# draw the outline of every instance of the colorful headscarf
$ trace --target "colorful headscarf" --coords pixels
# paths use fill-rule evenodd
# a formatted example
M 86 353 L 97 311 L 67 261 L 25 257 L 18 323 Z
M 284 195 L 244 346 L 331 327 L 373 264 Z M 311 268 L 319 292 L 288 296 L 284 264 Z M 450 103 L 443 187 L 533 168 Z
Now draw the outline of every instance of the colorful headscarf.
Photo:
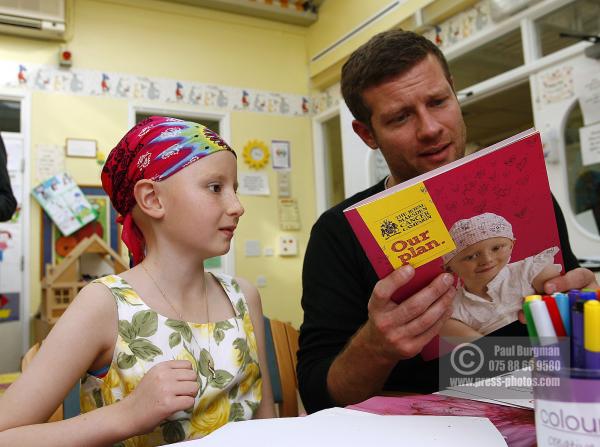
M 116 210 L 120 215 L 116 221 L 123 224 L 121 238 L 130 250 L 136 265 L 144 259 L 145 240 L 142 233 L 133 220 L 131 212 L 136 203 L 133 192 L 135 184 L 142 179 L 150 179 L 156 181 L 162 181 L 194 162 L 206 156 L 219 151 L 226 150 L 236 153 L 216 133 L 199 124 L 168 117 L 152 116 L 135 125 L 109 153 L 101 174 L 102 185 Z

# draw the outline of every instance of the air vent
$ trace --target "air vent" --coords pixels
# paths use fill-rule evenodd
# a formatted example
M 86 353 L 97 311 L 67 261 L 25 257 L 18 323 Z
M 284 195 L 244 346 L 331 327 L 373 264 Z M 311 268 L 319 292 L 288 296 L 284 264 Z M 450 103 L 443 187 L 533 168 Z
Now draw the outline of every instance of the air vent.
M 66 29 L 65 20 L 65 0 L 0 0 L 0 32 L 6 34 L 14 34 L 46 39 L 61 39 Z

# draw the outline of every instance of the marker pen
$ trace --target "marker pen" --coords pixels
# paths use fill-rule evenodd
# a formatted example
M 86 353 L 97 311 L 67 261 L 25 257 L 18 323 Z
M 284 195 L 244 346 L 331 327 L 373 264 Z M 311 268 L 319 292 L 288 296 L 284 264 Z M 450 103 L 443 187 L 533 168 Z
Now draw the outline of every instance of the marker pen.
M 537 339 L 538 335 L 533 318 L 530 307 L 531 301 L 525 301 L 523 304 L 523 311 L 525 316 L 528 333 L 530 338 L 532 342 L 537 343 Z
M 553 296 L 555 300 L 558 310 L 559 310 L 564 327 L 567 334 L 569 337 L 571 334 L 571 325 L 570 316 L 569 299 L 567 294 L 561 293 L 555 293 Z
M 545 295 L 541 298 L 546 304 L 547 309 L 553 326 L 557 337 L 563 337 L 567 335 L 562 320 L 561 316 L 559 311 L 554 297 Z
M 590 300 L 585 302 L 584 306 L 584 339 L 585 361 L 585 368 L 588 369 L 600 370 L 600 301 L 596 300 Z
M 596 299 L 600 300 L 600 289 L 582 289 L 583 292 L 594 292 L 596 295 Z
M 581 292 L 580 290 L 572 289 L 573 290 L 569 290 L 569 292 L 567 294 L 569 298 L 569 304 L 571 310 L 573 306 L 576 301 L 579 297 L 579 295 Z
M 541 300 L 542 298 L 542 296 L 540 295 L 529 295 L 524 298 L 524 301 L 527 302 L 535 300 Z
M 579 298 L 587 301 L 588 300 L 596 300 L 596 293 L 593 291 L 583 291 L 579 293 Z
M 543 300 L 533 300 L 528 303 L 532 314 L 535 326 L 541 345 L 546 345 L 558 343 L 555 330 L 552 323 L 546 304 Z
M 571 309 L 571 323 L 572 327 L 571 340 L 571 366 L 574 368 L 585 368 L 584 334 L 584 305 L 585 301 L 581 300 L 577 300 L 573 305 Z

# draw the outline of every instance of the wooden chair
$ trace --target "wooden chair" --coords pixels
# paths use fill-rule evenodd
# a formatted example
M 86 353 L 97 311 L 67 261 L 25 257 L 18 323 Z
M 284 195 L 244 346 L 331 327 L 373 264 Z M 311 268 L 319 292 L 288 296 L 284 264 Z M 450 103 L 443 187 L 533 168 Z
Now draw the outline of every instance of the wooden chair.
M 76 384 L 64 400 L 50 417 L 47 422 L 55 422 L 75 416 L 79 413 L 79 384 Z M 21 363 L 21 370 L 25 371 L 40 348 L 40 343 L 35 343 L 27 352 L 23 357 Z
M 265 330 L 267 349 L 267 354 L 274 396 L 278 409 L 279 417 L 289 417 L 298 416 L 302 407 L 298 397 L 298 386 L 296 374 L 298 343 L 298 331 L 289 324 L 276 320 L 271 320 L 265 317 Z

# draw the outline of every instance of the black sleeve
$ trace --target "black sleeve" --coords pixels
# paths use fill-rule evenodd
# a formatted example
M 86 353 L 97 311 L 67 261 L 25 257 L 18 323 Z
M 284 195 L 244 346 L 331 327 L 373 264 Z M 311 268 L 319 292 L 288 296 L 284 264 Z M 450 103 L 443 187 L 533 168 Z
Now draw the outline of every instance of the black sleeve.
M 17 202 L 13 194 L 10 182 L 10 178 L 7 169 L 7 155 L 5 147 L 0 135 L 0 221 L 6 221 L 10 219 L 16 210 Z
M 557 227 L 559 235 L 559 240 L 561 247 L 563 259 L 565 267 L 565 271 L 569 271 L 579 267 L 579 263 L 571 248 L 570 244 L 566 222 L 564 216 L 560 207 L 553 195 L 552 195 Z
M 376 276 L 370 264 L 365 265 L 360 247 L 356 245 L 351 228 L 342 214 L 329 211 L 320 217 L 312 229 L 305 256 L 302 276 L 303 286 L 302 305 L 304 312 L 304 320 L 300 332 L 297 373 L 300 393 L 305 408 L 310 413 L 336 405 L 331 401 L 327 388 L 327 376 L 330 365 L 354 334 L 367 319 L 367 304 Z

